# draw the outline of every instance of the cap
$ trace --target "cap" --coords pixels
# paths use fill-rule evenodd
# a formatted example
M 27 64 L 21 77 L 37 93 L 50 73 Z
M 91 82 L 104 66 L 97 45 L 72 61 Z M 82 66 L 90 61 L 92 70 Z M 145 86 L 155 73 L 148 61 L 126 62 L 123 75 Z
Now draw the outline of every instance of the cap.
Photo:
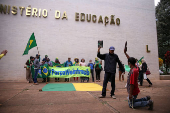
M 32 56 L 30 56 L 30 59 L 35 58 Z
M 57 56 L 55 60 L 58 60 L 58 58 Z
M 36 56 L 39 56 L 37 53 Z
M 95 59 L 96 60 L 98 60 L 97 56 Z
M 45 55 L 45 57 L 48 57 L 48 55 Z
M 114 50 L 116 49 L 112 46 L 108 49 L 113 50 Z
M 46 61 L 44 58 L 42 61 Z

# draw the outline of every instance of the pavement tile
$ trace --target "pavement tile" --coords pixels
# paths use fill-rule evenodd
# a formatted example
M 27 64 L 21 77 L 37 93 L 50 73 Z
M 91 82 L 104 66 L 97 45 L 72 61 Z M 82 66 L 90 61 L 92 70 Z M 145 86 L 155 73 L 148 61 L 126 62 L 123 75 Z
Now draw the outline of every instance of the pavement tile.
M 31 109 L 30 107 L 29 112 L 42 113 L 102 113 L 106 112 L 109 113 L 113 113 L 112 111 L 100 103 L 88 103 L 80 102 L 82 103 L 74 104 L 60 104 L 60 103 L 52 105 L 35 105 L 31 106 Z
M 144 113 L 142 112 L 151 113 L 169 113 L 170 111 L 169 103 L 170 101 L 170 95 L 169 97 L 170 91 L 170 80 L 151 80 L 153 84 L 153 86 L 152 87 L 148 87 L 148 83 L 144 80 L 144 85 L 139 87 L 141 92 L 139 93 L 138 98 L 145 97 L 143 96 L 149 95 L 152 97 L 150 98 L 154 100 L 154 109 L 153 111 L 149 111 L 146 107 L 133 109 L 129 108 L 127 100 L 126 96 L 127 97 L 128 96 L 127 91 L 125 87 L 126 82 L 122 82 L 116 81 L 116 88 L 115 93 L 117 98 L 115 99 L 110 98 L 110 97 L 111 86 L 109 82 L 107 87 L 110 91 L 107 91 L 107 95 L 106 98 L 99 99 L 98 97 L 101 93 L 101 91 L 90 92 L 72 91 L 60 91 L 42 92 L 38 90 L 41 89 L 47 84 L 45 83 L 39 83 L 39 85 L 34 85 L 32 84 L 15 82 L 15 83 L 10 82 L 4 83 L 6 82 L 0 82 L 1 88 L 0 86 L 0 113 L 12 113 L 10 112 L 19 113 L 28 113 L 32 112 L 39 113 L 75 113 L 73 112 L 80 113 L 101 113 L 105 112 L 109 113 L 112 112 L 117 111 L 121 113 Z M 97 84 L 101 85 L 104 83 L 100 82 L 96 82 Z M 60 82 L 58 83 L 62 83 L 64 82 Z
M 22 91 L 23 90 L 0 90 L 0 104 L 2 104 L 16 95 Z

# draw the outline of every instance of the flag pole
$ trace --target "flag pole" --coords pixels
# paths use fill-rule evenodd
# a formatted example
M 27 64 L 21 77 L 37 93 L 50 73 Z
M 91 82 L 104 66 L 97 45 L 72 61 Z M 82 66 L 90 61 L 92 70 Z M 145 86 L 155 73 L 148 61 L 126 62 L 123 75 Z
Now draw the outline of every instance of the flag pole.
M 38 53 L 39 55 L 38 45 L 37 48 Z

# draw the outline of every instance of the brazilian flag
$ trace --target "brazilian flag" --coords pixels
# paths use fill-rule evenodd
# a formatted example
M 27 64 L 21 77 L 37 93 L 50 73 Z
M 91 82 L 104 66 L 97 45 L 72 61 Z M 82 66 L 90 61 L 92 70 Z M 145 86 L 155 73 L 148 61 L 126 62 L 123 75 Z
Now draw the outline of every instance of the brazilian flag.
M 29 50 L 32 49 L 32 48 L 37 46 L 37 45 L 34 34 L 33 32 L 27 44 L 24 52 L 23 55 L 27 55 Z
M 64 67 L 64 65 L 65 63 L 62 64 L 56 63 L 52 61 L 51 61 L 53 65 L 53 66 L 58 67 Z
M 42 78 L 45 78 L 49 76 L 50 75 L 49 68 L 48 64 L 44 64 L 43 66 L 40 66 L 41 70 L 41 74 Z
M 50 75 L 49 68 L 48 64 L 43 64 L 45 65 L 41 66 L 40 67 L 37 78 L 45 78 L 49 76 Z M 34 65 L 32 66 L 31 67 L 32 78 L 34 78 L 35 73 L 34 69 Z

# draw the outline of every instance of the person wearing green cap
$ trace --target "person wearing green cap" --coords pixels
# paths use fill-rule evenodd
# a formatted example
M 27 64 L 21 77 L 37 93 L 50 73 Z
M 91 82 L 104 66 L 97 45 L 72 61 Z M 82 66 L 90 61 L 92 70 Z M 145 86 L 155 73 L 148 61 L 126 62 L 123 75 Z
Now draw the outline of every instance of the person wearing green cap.
M 100 82 L 100 76 L 101 68 L 101 64 L 98 59 L 99 58 L 95 58 L 95 66 L 94 64 L 96 75 L 96 82 Z

